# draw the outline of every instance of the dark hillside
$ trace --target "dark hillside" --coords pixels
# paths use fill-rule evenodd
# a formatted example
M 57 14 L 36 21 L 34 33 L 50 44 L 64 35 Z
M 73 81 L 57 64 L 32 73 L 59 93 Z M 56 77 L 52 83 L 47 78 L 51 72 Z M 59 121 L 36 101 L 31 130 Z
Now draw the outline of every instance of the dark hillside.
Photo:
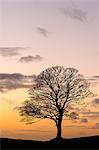
M 1 150 L 3 149 L 7 150 L 5 149 L 10 149 L 8 150 L 13 149 L 91 149 L 89 150 L 94 149 L 99 149 L 99 136 L 94 136 L 90 137 L 84 137 L 80 138 L 66 139 L 62 139 L 62 143 L 60 144 L 57 143 L 56 139 L 55 139 L 48 141 L 43 142 L 41 141 L 24 140 L 13 139 L 1 138 L 0 139 L 1 146 Z

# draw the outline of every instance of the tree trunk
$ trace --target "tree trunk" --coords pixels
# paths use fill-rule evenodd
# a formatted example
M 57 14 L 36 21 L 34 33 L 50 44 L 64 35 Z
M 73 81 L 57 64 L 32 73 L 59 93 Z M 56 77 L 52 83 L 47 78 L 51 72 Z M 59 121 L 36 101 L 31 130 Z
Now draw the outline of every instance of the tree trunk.
M 57 137 L 56 137 L 58 144 L 61 144 L 62 142 L 62 115 L 63 117 L 62 113 L 60 113 L 59 118 L 57 124 Z
M 61 121 L 58 121 L 57 128 L 57 138 L 58 142 L 61 141 L 62 137 L 61 126 Z

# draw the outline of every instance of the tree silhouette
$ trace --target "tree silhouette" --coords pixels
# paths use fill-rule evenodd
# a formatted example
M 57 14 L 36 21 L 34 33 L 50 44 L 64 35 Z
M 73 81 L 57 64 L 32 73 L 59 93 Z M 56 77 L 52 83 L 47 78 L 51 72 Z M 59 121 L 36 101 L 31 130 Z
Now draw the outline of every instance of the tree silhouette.
M 89 89 L 89 84 L 85 78 L 81 75 L 79 74 L 78 70 L 77 70 L 73 68 L 65 68 L 61 66 L 54 66 L 56 67 L 52 67 L 45 70 L 40 73 L 35 80 L 35 83 L 32 89 L 29 90 L 29 99 L 25 101 L 21 107 L 19 107 L 19 112 L 21 116 L 25 116 L 26 117 L 22 119 L 28 122 L 32 120 L 34 118 L 47 118 L 52 119 L 55 123 L 57 127 L 57 140 L 60 141 L 61 139 L 61 127 L 63 116 L 66 115 L 68 106 L 72 102 L 76 102 L 82 100 L 92 94 Z M 71 114 L 75 116 L 73 117 L 76 117 L 74 113 Z

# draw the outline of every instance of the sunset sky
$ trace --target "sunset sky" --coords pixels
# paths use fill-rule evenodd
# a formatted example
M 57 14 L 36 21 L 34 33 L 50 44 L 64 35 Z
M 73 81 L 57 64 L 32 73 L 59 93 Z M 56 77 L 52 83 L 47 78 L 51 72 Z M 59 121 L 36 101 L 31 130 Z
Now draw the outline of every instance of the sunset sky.
M 31 85 L 33 81 L 32 77 L 39 74 L 40 72 L 49 67 L 57 65 L 67 67 L 73 67 L 79 70 L 79 72 L 87 78 L 91 84 L 91 90 L 98 95 L 97 96 L 86 100 L 88 104 L 88 108 L 80 114 L 80 119 L 76 120 L 76 121 L 68 119 L 63 121 L 62 134 L 64 138 L 68 137 L 72 137 L 94 135 L 99 134 L 99 44 L 98 46 L 99 38 L 99 4 L 98 0 L 0 0 L 0 129 L 1 127 L 0 137 L 5 137 L 25 139 L 42 140 L 50 139 L 56 137 L 56 128 L 54 122 L 47 120 L 42 120 L 38 122 L 31 125 L 27 125 L 20 121 L 21 118 L 16 110 L 13 109 L 17 106 L 20 106 L 22 101 L 26 100 L 28 96 L 28 90 Z

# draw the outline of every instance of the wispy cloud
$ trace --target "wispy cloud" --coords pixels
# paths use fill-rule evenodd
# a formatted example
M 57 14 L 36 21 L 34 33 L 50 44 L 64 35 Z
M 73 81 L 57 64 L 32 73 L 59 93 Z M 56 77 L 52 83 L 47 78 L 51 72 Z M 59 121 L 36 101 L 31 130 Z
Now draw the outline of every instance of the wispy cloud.
M 83 123 L 88 123 L 88 119 L 86 118 L 81 118 L 80 122 Z
M 77 112 L 71 112 L 69 116 L 71 120 L 72 119 L 79 119 L 78 114 Z
M 62 127 L 71 128 L 77 128 L 90 129 L 99 129 L 99 123 L 96 123 L 95 125 L 91 127 L 82 125 L 65 125 Z
M 86 126 L 80 125 L 64 125 L 64 127 L 71 128 L 88 128 Z
M 92 112 L 88 111 L 90 112 L 82 112 L 84 118 L 89 118 L 93 120 L 98 119 L 99 117 L 99 112 Z
M 91 84 L 94 86 L 98 85 L 99 83 L 99 75 L 96 75 L 87 77 L 86 78 L 89 82 Z
M 87 114 L 88 115 L 92 114 L 97 115 L 95 114 L 99 115 L 99 112 L 94 112 L 88 111 L 90 112 L 82 112 L 82 114 Z
M 91 105 L 95 107 L 99 106 L 99 98 L 94 98 L 96 99 L 92 100 Z
M 99 129 L 99 123 L 97 123 L 91 128 L 94 129 Z
M 25 63 L 32 62 L 38 62 L 43 60 L 43 57 L 39 56 L 41 55 L 36 55 L 34 56 L 25 56 L 20 58 L 19 61 L 22 62 L 27 62 Z
M 94 75 L 96 76 L 92 76 L 93 79 L 99 80 L 99 75 Z
M 92 76 L 86 78 L 91 82 L 99 82 L 99 75 L 96 75 Z
M 37 77 L 35 75 L 27 76 L 20 74 L 16 73 L 10 74 L 4 73 L 6 74 L 1 73 L 0 76 L 0 92 L 8 92 L 10 90 L 14 90 L 18 88 L 29 88 L 33 85 L 34 79 Z
M 4 57 L 10 57 L 20 55 L 20 51 L 22 50 L 26 50 L 25 49 L 24 47 L 0 47 L 0 55 Z
M 75 5 L 71 5 L 73 6 L 70 6 L 66 8 L 67 7 L 59 8 L 59 9 L 62 14 L 67 18 L 71 18 L 70 19 L 79 21 L 84 23 L 85 22 L 87 21 L 87 12 L 86 12 L 82 9 Z
M 50 32 L 46 29 L 41 27 L 36 27 L 36 29 L 38 32 L 39 33 L 45 37 L 48 37 L 49 33 Z

